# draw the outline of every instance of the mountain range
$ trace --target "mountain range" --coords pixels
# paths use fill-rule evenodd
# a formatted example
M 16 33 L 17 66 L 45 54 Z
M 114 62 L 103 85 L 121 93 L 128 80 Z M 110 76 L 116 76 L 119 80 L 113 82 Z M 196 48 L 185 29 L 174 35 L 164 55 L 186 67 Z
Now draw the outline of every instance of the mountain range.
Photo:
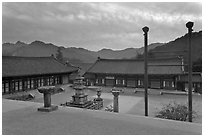
M 178 38 L 165 44 L 161 46 L 158 46 L 153 49 L 152 48 L 149 52 L 153 54 L 154 57 L 165 57 L 163 56 L 171 57 L 182 56 L 184 58 L 184 62 L 187 63 L 188 61 L 188 56 L 189 42 L 189 38 L 188 34 L 185 34 L 185 35 Z M 200 59 L 202 59 L 202 31 L 198 31 L 200 32 L 193 32 L 191 38 L 191 45 L 192 61 L 194 62 Z
M 2 46 L 2 55 L 7 56 L 15 56 L 34 57 L 38 57 L 56 55 L 58 48 L 60 47 L 61 51 L 63 54 L 64 58 L 68 60 L 69 62 L 78 63 L 93 63 L 98 58 L 96 57 L 115 59 L 131 58 L 135 58 L 139 55 L 142 55 L 144 51 L 144 48 L 129 48 L 122 50 L 102 49 L 98 51 L 92 51 L 82 48 L 71 47 L 67 47 L 67 48 L 58 46 L 51 43 L 45 43 L 41 41 L 36 41 L 32 42 L 29 44 L 19 41 L 15 42 L 17 43 L 3 43 Z M 152 54 L 154 57 L 183 56 L 186 61 L 188 53 L 184 51 L 188 51 L 188 34 L 185 34 L 185 35 L 167 43 L 153 43 L 148 45 L 148 49 Z M 193 32 L 192 35 L 192 57 L 193 61 L 195 61 L 199 59 L 202 59 L 202 31 L 198 31 L 200 32 Z
M 103 49 L 98 51 L 92 51 L 82 48 L 70 47 L 66 48 L 64 47 L 60 47 L 62 53 L 64 58 L 71 62 L 86 63 L 91 63 L 95 62 L 98 57 L 105 58 L 117 59 L 128 58 L 132 58 L 136 56 L 138 54 L 142 54 L 144 50 L 143 51 L 143 47 L 141 48 L 129 48 L 122 50 Z M 15 43 L 4 43 L 2 46 L 2 55 L 7 56 L 15 56 L 34 57 L 41 57 L 46 56 L 57 55 L 56 54 L 59 47 L 60 46 L 54 45 L 51 43 L 45 43 L 41 41 L 35 41 L 29 44 L 22 42 L 19 41 L 14 44 Z M 149 49 L 152 49 L 163 44 L 164 43 L 154 43 L 149 45 Z

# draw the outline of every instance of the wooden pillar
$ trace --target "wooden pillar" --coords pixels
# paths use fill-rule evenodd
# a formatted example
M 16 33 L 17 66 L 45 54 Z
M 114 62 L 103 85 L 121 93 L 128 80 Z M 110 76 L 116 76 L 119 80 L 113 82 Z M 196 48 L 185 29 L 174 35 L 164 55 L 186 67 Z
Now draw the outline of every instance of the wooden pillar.
M 59 84 L 62 84 L 62 77 L 63 76 L 59 75 Z
M 25 79 L 22 79 L 22 91 L 26 90 L 25 89 Z
M 178 90 L 177 89 L 177 77 L 175 75 L 174 80 L 174 89 Z
M 163 78 L 161 76 L 160 81 L 160 88 L 163 89 Z
M 43 77 L 43 86 L 47 86 L 47 78 L 45 77 Z
M 2 84 L 3 90 L 2 92 L 4 95 L 5 91 L 5 82 L 6 81 L 2 80 Z
M 9 80 L 9 93 L 12 93 L 13 91 L 13 89 L 12 80 Z
M 30 85 L 30 87 L 29 87 L 31 90 L 31 78 L 29 79 Z

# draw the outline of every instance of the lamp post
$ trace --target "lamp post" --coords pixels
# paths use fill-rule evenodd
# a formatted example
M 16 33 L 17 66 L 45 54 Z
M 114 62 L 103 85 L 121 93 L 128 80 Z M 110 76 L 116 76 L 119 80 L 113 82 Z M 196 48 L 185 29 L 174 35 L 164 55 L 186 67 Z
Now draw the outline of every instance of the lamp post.
M 187 24 L 186 22 L 186 26 L 188 29 L 188 33 L 189 37 L 188 42 L 189 40 L 188 46 L 189 44 L 188 53 L 188 113 L 189 117 L 188 118 L 189 122 L 192 122 L 192 58 L 191 53 L 192 55 L 191 51 L 192 53 L 191 46 L 191 35 L 193 30 L 192 28 L 194 24 L 193 22 L 188 22 Z
M 147 65 L 148 59 L 148 52 L 147 54 L 148 50 L 147 46 L 148 44 L 148 34 L 149 28 L 146 26 L 143 28 L 142 29 L 144 33 L 144 71 L 145 69 L 144 78 L 144 82 L 145 94 L 144 92 L 145 96 L 144 98 L 145 100 L 145 116 L 148 116 L 148 69 Z

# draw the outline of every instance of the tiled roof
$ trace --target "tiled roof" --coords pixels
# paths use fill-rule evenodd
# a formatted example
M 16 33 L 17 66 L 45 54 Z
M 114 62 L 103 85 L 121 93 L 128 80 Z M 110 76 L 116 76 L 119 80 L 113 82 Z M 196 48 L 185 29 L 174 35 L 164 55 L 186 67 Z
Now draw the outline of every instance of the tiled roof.
M 22 76 L 39 75 L 48 74 L 67 73 L 73 72 L 77 70 L 77 67 L 67 66 L 57 61 L 55 58 L 51 57 L 21 57 L 7 56 L 3 56 L 2 59 L 2 77 L 7 77 Z
M 84 75 L 84 73 L 94 64 L 92 63 L 70 63 L 74 66 L 78 66 L 80 68 L 79 73 L 80 76 Z
M 88 73 L 94 73 L 113 74 L 131 74 L 129 75 L 136 74 L 144 74 L 144 60 L 126 59 L 99 59 L 85 72 Z M 148 74 L 182 74 L 182 67 L 177 65 L 181 65 L 181 60 L 177 58 L 169 58 L 167 59 L 163 59 L 149 60 L 148 65 Z M 158 66 L 153 66 L 155 65 L 160 65 Z M 166 65 L 167 66 L 162 66 L 162 65 Z M 174 66 L 171 66 L 172 65 Z

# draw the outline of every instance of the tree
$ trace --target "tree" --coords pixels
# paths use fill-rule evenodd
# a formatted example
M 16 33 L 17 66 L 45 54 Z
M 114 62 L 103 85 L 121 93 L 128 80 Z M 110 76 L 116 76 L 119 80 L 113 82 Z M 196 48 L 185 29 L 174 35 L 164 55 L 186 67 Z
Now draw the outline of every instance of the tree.
M 138 53 L 136 57 L 136 59 L 143 59 L 144 58 L 143 54 L 139 53 Z
M 144 52 L 143 54 L 141 53 L 137 53 L 136 59 L 143 59 L 144 57 Z M 155 57 L 154 53 L 150 52 L 148 52 L 148 58 L 152 58 L 150 59 L 154 58 L 155 58 Z
M 62 62 L 64 61 L 63 57 L 63 53 L 61 51 L 61 47 L 58 47 L 58 49 L 56 55 L 56 59 Z
M 155 57 L 154 53 L 150 52 L 148 52 L 148 58 L 152 58 L 151 59 L 155 58 Z

